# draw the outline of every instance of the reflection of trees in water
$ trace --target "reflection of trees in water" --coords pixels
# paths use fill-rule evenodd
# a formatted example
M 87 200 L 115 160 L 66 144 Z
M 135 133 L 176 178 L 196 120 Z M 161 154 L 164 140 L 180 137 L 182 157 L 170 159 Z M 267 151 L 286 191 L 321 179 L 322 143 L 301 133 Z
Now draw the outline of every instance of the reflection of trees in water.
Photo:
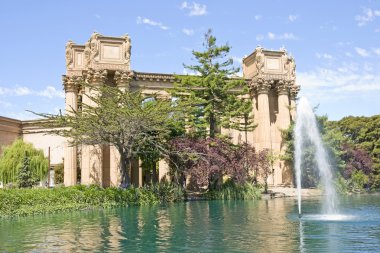
M 1 231 L 10 230 L 9 236 L 24 242 L 36 242 L 21 251 L 59 251 L 64 252 L 87 251 L 116 251 L 171 252 L 209 250 L 213 251 L 268 252 L 292 252 L 297 251 L 300 240 L 298 222 L 289 220 L 287 216 L 294 208 L 293 200 L 279 199 L 266 201 L 204 201 L 177 203 L 166 206 L 129 207 L 111 210 L 74 212 L 70 214 L 28 217 L 16 222 L 9 222 L 3 226 L 3 221 Z M 3 237 L 7 241 L 7 235 L 3 236 L 5 232 L 0 232 L 0 244 Z M 20 251 L 19 249 L 5 248 L 5 251 Z

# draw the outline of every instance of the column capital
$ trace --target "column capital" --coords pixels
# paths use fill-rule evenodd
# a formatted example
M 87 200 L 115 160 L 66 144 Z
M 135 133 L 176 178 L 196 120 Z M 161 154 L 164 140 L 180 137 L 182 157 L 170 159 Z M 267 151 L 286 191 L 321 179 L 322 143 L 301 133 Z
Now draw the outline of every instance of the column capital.
M 99 70 L 89 69 L 89 70 L 87 73 L 86 80 L 88 84 L 96 85 L 97 84 L 101 84 L 105 83 L 107 76 L 107 70 Z
M 253 87 L 259 95 L 260 94 L 268 94 L 269 91 L 271 87 L 271 85 L 275 82 L 272 80 L 258 79 L 257 82 L 253 83 Z
M 297 96 L 300 90 L 300 86 L 299 85 L 295 85 L 295 84 L 291 86 L 290 89 L 290 97 L 291 99 L 295 99 Z
M 276 89 L 278 93 L 278 95 L 288 95 L 289 91 L 289 86 L 287 82 L 283 80 L 280 80 L 277 82 Z
M 80 88 L 81 83 L 83 80 L 81 76 L 69 76 L 63 75 L 62 78 L 64 88 L 65 92 L 78 92 L 79 86 Z
M 134 75 L 134 72 L 132 71 L 117 71 L 115 72 L 115 76 L 114 78 L 117 86 L 120 87 L 129 88 L 130 81 L 131 81 Z

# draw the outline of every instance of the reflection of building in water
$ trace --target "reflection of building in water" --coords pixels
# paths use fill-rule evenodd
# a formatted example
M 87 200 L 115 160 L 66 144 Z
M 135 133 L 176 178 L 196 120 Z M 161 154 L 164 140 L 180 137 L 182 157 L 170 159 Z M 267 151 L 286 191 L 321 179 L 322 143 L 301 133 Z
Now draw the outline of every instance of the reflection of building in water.
M 88 42 L 82 45 L 69 41 L 66 46 L 66 73 L 63 77 L 63 82 L 65 93 L 66 112 L 72 109 L 79 109 L 80 102 L 87 104 L 93 103 L 89 97 L 97 95 L 95 90 L 90 87 L 105 85 L 114 86 L 124 90 L 141 90 L 147 96 L 157 94 L 163 98 L 167 98 L 169 94 L 165 91 L 173 87 L 174 76 L 170 74 L 150 73 L 132 71 L 130 67 L 131 45 L 131 40 L 129 36 L 115 37 L 104 36 L 98 33 L 93 33 Z M 254 145 L 257 150 L 268 149 L 273 150 L 274 155 L 278 155 L 284 151 L 284 145 L 281 134 L 281 130 L 286 129 L 294 117 L 295 101 L 299 88 L 295 82 L 295 61 L 285 50 L 275 51 L 257 47 L 253 53 L 243 59 L 243 72 L 246 83 L 251 92 L 246 98 L 252 100 L 254 106 L 252 111 L 257 128 L 252 132 L 248 132 L 248 142 Z M 4 118 L 0 118 L 0 136 L 6 135 L 5 142 L 0 144 L 7 144 L 16 137 L 21 137 L 38 147 L 46 150 L 48 146 L 54 145 L 58 147 L 52 155 L 57 157 L 59 163 L 64 157 L 64 182 L 66 186 L 77 184 L 77 168 L 79 164 L 81 171 L 81 183 L 86 185 L 95 183 L 105 186 L 119 185 L 120 179 L 118 172 L 118 159 L 119 155 L 115 147 L 107 145 L 72 147 L 67 146 L 64 139 L 47 135 L 33 122 L 23 122 Z M 292 175 L 288 165 L 278 161 L 273 167 L 273 174 L 269 180 L 269 184 L 280 185 L 292 183 Z M 149 178 L 149 174 L 144 176 L 139 161 L 134 161 L 131 166 L 131 180 L 134 185 L 139 186 L 143 185 L 143 178 Z M 243 132 L 221 129 L 221 132 L 232 137 L 235 142 L 242 141 Z M 161 179 L 168 176 L 168 166 L 163 160 L 158 163 L 158 174 Z M 89 86 L 83 86 L 84 82 Z

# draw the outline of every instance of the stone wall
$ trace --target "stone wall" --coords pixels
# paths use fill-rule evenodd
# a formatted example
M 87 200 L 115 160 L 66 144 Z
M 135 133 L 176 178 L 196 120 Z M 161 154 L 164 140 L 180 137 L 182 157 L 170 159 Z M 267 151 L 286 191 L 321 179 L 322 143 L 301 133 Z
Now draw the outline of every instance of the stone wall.
M 48 157 L 49 148 L 50 146 L 50 162 L 51 166 L 53 166 L 63 162 L 64 154 L 64 148 L 65 138 L 51 134 L 49 134 L 49 129 L 43 129 L 38 125 L 39 121 L 38 120 L 34 121 L 22 121 L 22 137 L 24 141 L 32 144 L 35 148 L 43 150 L 45 157 Z
M 20 138 L 22 133 L 21 128 L 22 123 L 21 121 L 0 116 L 0 155 L 2 154 L 3 150 L 4 147 L 11 144 L 15 139 Z

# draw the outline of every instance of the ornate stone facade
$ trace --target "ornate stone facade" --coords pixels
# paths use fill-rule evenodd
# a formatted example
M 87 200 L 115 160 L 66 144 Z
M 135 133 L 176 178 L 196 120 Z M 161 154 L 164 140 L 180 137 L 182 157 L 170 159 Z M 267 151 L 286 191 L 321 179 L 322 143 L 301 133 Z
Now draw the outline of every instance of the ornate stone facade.
M 141 90 L 144 94 L 161 93 L 164 98 L 168 96 L 165 90 L 173 87 L 174 76 L 169 74 L 151 73 L 146 73 L 131 71 L 130 67 L 131 51 L 131 40 L 128 34 L 120 37 L 107 37 L 95 32 L 85 45 L 77 45 L 70 40 L 66 46 L 66 74 L 63 79 L 66 96 L 66 105 L 67 113 L 70 113 L 70 108 L 77 108 L 79 94 L 84 94 L 82 103 L 90 103 L 88 96 L 94 95 L 91 86 L 100 85 L 113 85 L 122 89 Z M 258 150 L 269 149 L 275 158 L 284 152 L 285 148 L 281 135 L 281 130 L 288 128 L 291 121 L 295 116 L 295 101 L 300 87 L 296 85 L 295 60 L 287 54 L 286 50 L 274 51 L 265 49 L 258 46 L 253 53 L 243 59 L 243 72 L 247 84 L 250 88 L 250 98 L 254 104 L 253 113 L 257 128 L 249 136 L 249 141 Z M 82 146 L 80 155 L 81 179 L 83 184 L 98 183 L 106 186 L 119 184 L 118 160 L 119 156 L 117 150 L 113 146 L 101 147 Z M 292 185 L 292 176 L 289 166 L 277 159 L 273 166 L 273 172 L 268 184 L 279 185 Z M 65 146 L 65 185 L 75 184 L 77 150 L 73 147 Z M 142 171 L 137 160 L 132 164 L 131 177 L 134 184 L 138 186 L 142 184 Z M 164 161 L 159 161 L 159 178 L 167 177 L 168 167 Z M 238 131 L 228 130 L 236 143 L 240 140 Z

